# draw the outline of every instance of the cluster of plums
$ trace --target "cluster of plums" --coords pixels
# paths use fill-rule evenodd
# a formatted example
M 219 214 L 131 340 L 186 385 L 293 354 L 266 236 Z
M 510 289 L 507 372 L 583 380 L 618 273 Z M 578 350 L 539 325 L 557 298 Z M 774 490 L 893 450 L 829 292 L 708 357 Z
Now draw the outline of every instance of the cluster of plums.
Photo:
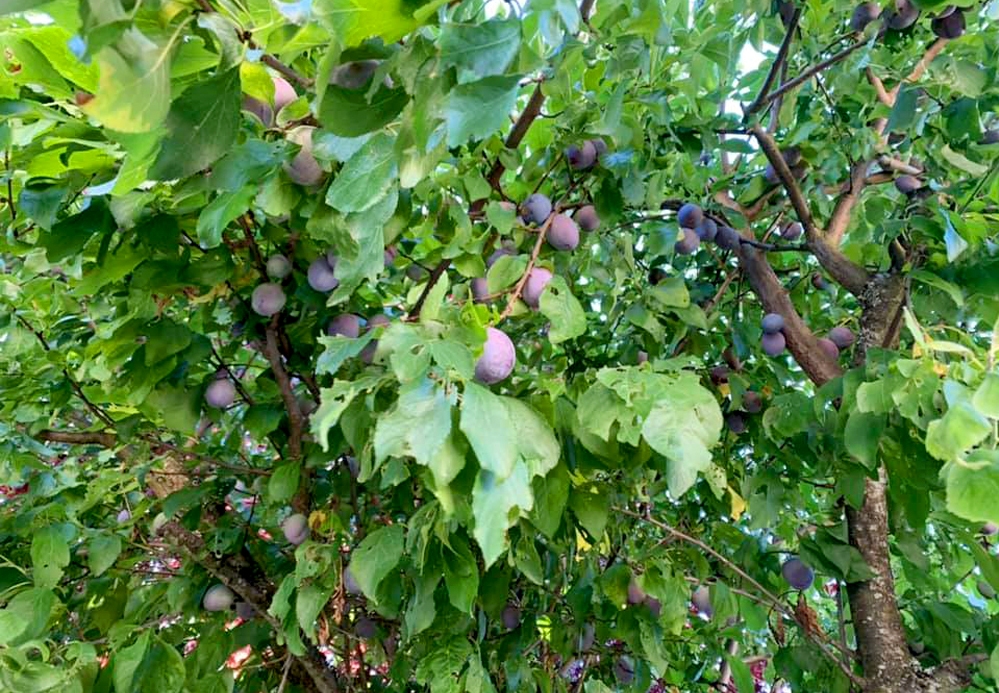
M 603 156 L 608 153 L 608 146 L 602 138 L 586 139 L 580 144 L 574 144 L 567 147 L 564 152 L 567 160 L 572 168 L 579 171 L 586 170 L 594 166 L 599 160 Z
M 728 412 L 725 416 L 725 422 L 728 429 L 735 434 L 742 434 L 747 428 L 747 415 L 759 413 L 763 408 L 763 397 L 758 391 L 748 390 L 742 394 L 742 409 Z M 716 366 L 709 371 L 712 382 L 716 385 L 728 382 L 730 371 L 727 366 Z
M 786 345 L 786 340 L 783 333 L 784 325 L 784 317 L 774 313 L 768 313 L 763 318 L 761 325 L 763 333 L 761 344 L 765 353 L 770 356 L 777 356 L 784 352 Z M 838 359 L 841 351 L 850 347 L 855 342 L 855 335 L 850 329 L 844 326 L 836 326 L 830 330 L 827 337 L 818 339 L 818 345 L 821 350 L 832 359 Z
M 963 8 L 946 6 L 931 18 L 931 29 L 939 38 L 954 39 L 964 35 L 966 25 Z M 891 30 L 900 31 L 907 29 L 916 23 L 921 13 L 920 8 L 910 0 L 895 0 L 894 7 L 885 14 L 884 25 Z M 876 2 L 864 2 L 857 6 L 851 16 L 849 24 L 853 31 L 860 32 L 882 15 L 881 5 Z
M 713 242 L 721 248 L 729 250 L 736 250 L 740 243 L 740 235 L 736 230 L 726 225 L 719 225 L 714 221 L 706 216 L 700 206 L 693 203 L 684 203 L 677 212 L 677 220 L 682 236 L 674 245 L 675 253 L 682 255 L 690 255 L 698 250 L 702 241 Z

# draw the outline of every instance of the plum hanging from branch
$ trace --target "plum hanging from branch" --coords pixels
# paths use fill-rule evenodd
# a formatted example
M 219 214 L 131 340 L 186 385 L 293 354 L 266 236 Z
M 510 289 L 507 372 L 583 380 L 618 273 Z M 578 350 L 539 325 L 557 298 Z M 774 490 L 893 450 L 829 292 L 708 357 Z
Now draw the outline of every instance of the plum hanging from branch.
M 486 341 L 483 348 L 483 352 L 475 366 L 475 379 L 481 383 L 491 385 L 506 379 L 511 374 L 516 363 L 516 350 L 510 338 L 502 331 L 492 327 L 488 327 Z

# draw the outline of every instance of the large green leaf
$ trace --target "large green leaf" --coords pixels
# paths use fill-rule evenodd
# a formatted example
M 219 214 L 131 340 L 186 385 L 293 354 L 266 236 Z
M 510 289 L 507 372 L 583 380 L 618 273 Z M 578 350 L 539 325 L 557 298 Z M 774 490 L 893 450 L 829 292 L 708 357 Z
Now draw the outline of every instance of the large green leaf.
M 490 76 L 503 74 L 519 51 L 520 45 L 520 21 L 513 19 L 504 20 L 495 19 L 476 24 L 446 24 L 441 33 L 440 43 L 442 65 L 448 67 L 452 66 L 458 68 L 458 82 L 463 83 Z
M 399 398 L 392 410 L 380 416 L 375 427 L 374 442 L 376 462 L 380 462 L 390 456 L 412 456 L 421 464 L 430 466 L 451 433 L 451 399 L 447 396 L 443 387 L 428 378 L 409 382 L 401 388 Z
M 50 525 L 41 528 L 34 532 L 31 541 L 31 555 L 33 570 L 33 581 L 37 587 L 53 587 L 58 583 L 70 561 L 69 543 L 65 526 Z
M 580 336 L 586 332 L 586 315 L 581 305 L 572 293 L 564 279 L 556 274 L 549 282 L 542 293 L 540 299 L 540 311 L 551 321 L 548 336 L 550 342 L 556 344 Z
M 460 85 L 453 88 L 446 99 L 445 114 L 448 130 L 448 145 L 454 147 L 465 143 L 470 139 L 483 139 L 502 129 L 515 105 L 519 89 L 519 76 L 491 76 L 475 82 Z
M 944 471 L 946 482 L 948 509 L 955 514 L 968 520 L 974 521 L 999 523 L 999 507 L 995 500 L 999 491 L 999 457 L 995 451 L 977 453 L 967 461 L 952 462 Z
M 367 141 L 344 165 L 327 190 L 326 201 L 333 208 L 343 213 L 362 212 L 372 207 L 387 194 L 397 179 L 398 171 L 393 138 L 381 132 Z
M 364 594 L 373 601 L 377 601 L 376 597 L 378 585 L 395 569 L 402 557 L 404 548 L 404 527 L 400 525 L 392 525 L 376 530 L 365 537 L 351 555 L 350 570 Z
M 377 130 L 391 122 L 398 116 L 409 101 L 409 97 L 404 89 L 380 86 L 370 98 L 363 90 L 352 90 L 332 85 L 327 88 L 319 110 L 318 118 L 325 128 L 336 135 L 344 137 L 357 137 Z
M 533 505 L 533 499 L 527 466 L 522 462 L 518 461 L 503 481 L 487 469 L 483 469 L 477 476 L 473 490 L 472 509 L 475 521 L 474 536 L 482 552 L 486 568 L 490 567 L 507 548 L 507 529 L 517 522 L 521 513 L 530 511 Z
M 116 653 L 113 659 L 115 689 L 137 693 L 178 693 L 184 689 L 185 673 L 184 660 L 177 650 L 147 630 L 140 635 L 134 644 Z

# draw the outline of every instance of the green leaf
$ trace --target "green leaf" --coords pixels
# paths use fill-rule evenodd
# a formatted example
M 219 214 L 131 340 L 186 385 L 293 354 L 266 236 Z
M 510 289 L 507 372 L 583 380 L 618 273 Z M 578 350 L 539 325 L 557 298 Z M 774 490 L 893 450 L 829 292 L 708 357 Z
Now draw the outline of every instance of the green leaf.
M 519 88 L 519 76 L 508 76 L 490 77 L 474 82 L 453 87 L 446 100 L 445 113 L 448 131 L 448 147 L 455 147 L 465 143 L 470 139 L 483 139 L 502 129 L 508 121 L 508 116 L 515 106 Z
M 848 453 L 870 469 L 875 468 L 880 440 L 886 425 L 886 416 L 878 414 L 872 414 L 854 411 L 849 415 L 844 432 L 844 444 Z
M 268 495 L 270 500 L 275 503 L 283 503 L 291 499 L 298 490 L 300 477 L 300 465 L 296 462 L 288 462 L 275 468 L 268 481 Z
M 394 43 L 428 19 L 435 9 L 443 4 L 446 0 L 433 0 L 422 5 L 416 4 L 402 0 L 316 0 L 314 12 L 334 33 L 342 38 L 345 47 L 355 46 L 365 39 L 378 36 L 388 44 Z
M 503 481 L 487 469 L 481 470 L 477 476 L 473 490 L 472 503 L 472 510 L 475 522 L 473 535 L 482 552 L 485 565 L 487 569 L 500 557 L 507 547 L 507 529 L 517 522 L 522 511 L 527 512 L 531 510 L 533 502 L 527 466 L 522 462 L 518 461 Z
M 69 544 L 64 527 L 57 525 L 50 525 L 36 530 L 32 535 L 30 551 L 33 569 L 33 579 L 36 586 L 41 587 L 53 587 L 57 585 L 70 561 Z
M 951 512 L 970 521 L 990 522 L 999 523 L 999 506 L 996 502 L 999 492 L 999 458 L 994 450 L 987 453 L 980 453 L 967 462 L 952 462 L 946 470 L 947 509 Z
M 113 657 L 115 690 L 139 693 L 179 693 L 183 690 L 186 675 L 183 657 L 177 650 L 147 630 L 140 635 L 134 644 L 117 652 Z
M 365 596 L 371 600 L 377 602 L 377 586 L 393 571 L 403 556 L 405 528 L 401 525 L 392 525 L 377 529 L 366 536 L 352 554 L 349 568 Z
M 928 452 L 938 459 L 945 461 L 954 460 L 986 438 L 991 431 L 991 426 L 986 418 L 966 401 L 958 401 L 953 404 L 942 418 L 931 422 L 927 429 L 925 445 Z
M 409 97 L 404 89 L 381 86 L 369 100 L 364 90 L 351 90 L 332 85 L 327 88 L 320 108 L 318 117 L 324 128 L 336 135 L 344 137 L 356 137 L 379 129 L 391 122 L 398 116 L 409 101 Z
M 464 83 L 486 77 L 503 74 L 517 54 L 520 48 L 520 22 L 516 19 L 501 20 L 494 19 L 477 24 L 446 24 L 442 29 L 440 43 L 442 67 L 458 67 L 458 83 Z
M 50 615 L 56 603 L 55 593 L 47 589 L 32 588 L 19 592 L 12 597 L 0 611 L 0 645 L 11 645 L 37 638 L 44 632 Z
M 714 396 L 699 384 L 695 377 L 684 375 L 679 378 L 666 399 L 660 400 L 652 410 L 642 426 L 642 435 L 651 448 L 668 458 L 667 481 L 671 495 L 675 498 L 682 496 L 696 481 L 698 474 L 706 470 L 711 462 L 710 448 L 719 440 L 722 426 L 722 414 Z
M 379 133 L 366 142 L 346 163 L 335 178 L 326 193 L 326 203 L 343 213 L 358 212 L 367 210 L 379 201 L 391 188 L 398 178 L 398 170 L 394 148 L 394 139 L 383 133 Z
M 179 179 L 207 168 L 232 149 L 240 124 L 240 84 L 238 68 L 233 68 L 188 88 L 171 106 L 166 122 L 167 135 L 164 140 L 158 157 L 149 173 L 150 177 L 158 180 Z
M 32 186 L 23 187 L 17 200 L 18 210 L 36 222 L 41 229 L 52 229 L 56 222 L 57 215 L 67 195 L 67 191 L 64 187 L 52 186 Z
M 186 434 L 191 434 L 195 430 L 199 417 L 199 404 L 196 391 L 182 385 L 174 386 L 164 382 L 151 391 L 140 408 L 147 417 L 154 421 L 160 420 L 170 429 Z
M 340 335 L 332 336 L 322 336 L 318 338 L 319 343 L 325 347 L 318 357 L 316 367 L 317 373 L 336 374 L 344 362 L 359 355 L 372 340 L 374 336 L 370 331 L 357 338 L 352 338 Z
M 311 640 L 315 641 L 316 619 L 332 595 L 334 588 L 325 586 L 314 581 L 310 581 L 306 584 L 300 585 L 296 593 L 296 616 L 299 626 Z
M 375 460 L 378 464 L 390 456 L 413 456 L 419 464 L 430 466 L 450 435 L 451 429 L 451 401 L 441 384 L 427 378 L 423 378 L 405 384 L 400 388 L 399 399 L 391 410 L 378 418 L 374 435 Z
M 100 73 L 98 87 L 94 97 L 82 107 L 87 114 L 97 119 L 107 128 L 125 133 L 144 133 L 160 128 L 170 110 L 170 60 L 171 44 L 155 42 L 134 28 L 128 28 L 114 46 L 106 46 L 97 53 L 96 60 Z M 233 136 L 236 126 L 235 122 L 229 130 Z
M 899 93 L 894 106 L 889 116 L 888 122 L 885 128 L 885 132 L 903 132 L 907 130 L 915 120 L 917 103 L 919 95 L 921 90 L 917 87 L 905 87 Z
M 431 626 L 436 615 L 436 608 L 434 598 L 434 592 L 440 580 L 439 572 L 428 572 L 418 575 L 414 581 L 414 592 L 404 616 L 404 629 L 403 634 L 406 639 L 410 638 Z
M 102 574 L 116 562 L 122 550 L 122 540 L 117 534 L 101 533 L 90 539 L 88 547 L 88 565 L 92 574 L 97 577 Z
M 980 177 L 989 172 L 989 166 L 973 162 L 962 154 L 953 150 L 946 144 L 940 149 L 940 153 L 946 161 L 953 166 L 975 177 Z
M 540 297 L 540 311 L 549 319 L 550 323 L 548 338 L 553 345 L 583 335 L 586 331 L 586 316 L 582 307 L 570 290 L 564 279 L 558 275 L 554 275 L 545 288 Z
M 257 192 L 255 186 L 247 186 L 241 190 L 234 192 L 223 192 L 204 208 L 198 218 L 196 230 L 199 243 L 203 248 L 217 248 L 221 243 L 224 230 L 231 222 L 249 210 L 252 201 Z
M 160 320 L 149 325 L 145 331 L 145 365 L 151 366 L 185 349 L 190 345 L 193 334 L 189 329 L 170 320 Z
M 470 382 L 465 385 L 461 407 L 460 428 L 470 443 L 483 470 L 492 473 L 489 483 L 494 484 L 507 478 L 514 469 L 518 456 L 516 433 L 510 420 L 502 397 L 495 395 L 485 387 Z
M 513 286 L 521 277 L 526 269 L 528 260 L 524 255 L 504 255 L 497 259 L 487 271 L 487 288 L 490 293 L 497 293 Z
M 596 487 L 592 487 L 584 489 L 572 489 L 569 498 L 569 505 L 581 525 L 590 535 L 593 541 L 598 542 L 602 539 L 609 517 L 609 498 Z
M 570 480 L 568 471 L 564 464 L 559 464 L 545 476 L 538 476 L 532 482 L 532 490 L 534 497 L 533 508 L 529 518 L 532 524 L 545 536 L 549 539 L 553 538 L 559 527 L 569 498 Z
M 655 286 L 647 288 L 646 291 L 653 300 L 665 308 L 686 308 L 691 305 L 689 292 L 683 278 L 679 277 L 669 277 Z
M 463 613 L 472 614 L 479 585 L 479 575 L 477 562 L 467 542 L 460 536 L 452 535 L 449 544 L 441 547 L 445 582 L 448 590 L 450 603 L 457 609 Z
M 992 419 L 999 419 L 999 374 L 989 372 L 975 392 L 972 398 L 972 404 L 978 412 Z

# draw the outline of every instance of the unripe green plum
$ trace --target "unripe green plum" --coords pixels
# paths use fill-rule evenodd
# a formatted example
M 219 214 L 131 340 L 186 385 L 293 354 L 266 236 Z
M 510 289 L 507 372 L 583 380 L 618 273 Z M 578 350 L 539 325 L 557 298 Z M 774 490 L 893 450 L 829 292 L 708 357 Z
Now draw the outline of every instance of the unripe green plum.
M 222 584 L 216 584 L 209 588 L 206 592 L 203 599 L 203 606 L 205 610 L 211 612 L 226 611 L 232 608 L 235 597 L 234 593 L 226 586 Z
M 579 227 L 583 230 L 589 232 L 594 231 L 600 227 L 600 219 L 593 205 L 585 205 L 577 210 L 574 217 Z
M 563 214 L 557 214 L 552 220 L 548 231 L 547 238 L 550 245 L 557 250 L 564 251 L 570 251 L 575 249 L 579 243 L 579 230 L 575 222 L 569 217 Z
M 284 168 L 288 175 L 295 183 L 307 187 L 317 185 L 324 177 L 323 169 L 312 154 L 312 139 L 315 128 L 310 126 L 302 126 L 289 131 L 287 135 L 288 140 L 300 146 L 300 150 L 290 162 L 284 164 Z
M 571 145 L 565 149 L 565 155 L 570 165 L 573 169 L 578 171 L 587 169 L 593 166 L 597 158 L 597 153 L 596 148 L 592 141 L 587 140 L 580 145 Z
M 534 193 L 527 198 L 521 206 L 521 215 L 526 224 L 533 224 L 540 225 L 549 217 L 552 211 L 552 204 L 550 199 L 545 195 L 538 193 Z
M 205 400 L 209 407 L 224 409 L 232 405 L 235 399 L 236 394 L 236 390 L 233 383 L 227 379 L 216 379 L 206 388 L 205 395 Z
M 357 338 L 360 334 L 360 330 L 361 322 L 360 317 L 354 314 L 341 314 L 332 319 L 327 327 L 327 334 L 334 336 L 338 335 L 350 338 Z
M 779 332 L 774 334 L 764 334 L 761 341 L 764 352 L 769 356 L 774 357 L 783 353 L 786 347 L 786 340 L 783 334 Z
M 677 221 L 679 226 L 694 229 L 700 224 L 704 217 L 702 209 L 697 205 L 693 203 L 686 203 L 680 207 L 677 213 Z
M 292 273 L 292 265 L 289 259 L 285 256 L 281 254 L 276 254 L 269 257 L 266 264 L 267 276 L 276 281 L 283 279 Z
M 251 296 L 251 306 L 254 312 L 263 317 L 269 317 L 281 311 L 285 305 L 286 301 L 286 297 L 280 285 L 273 283 L 265 283 L 256 287 Z
M 677 254 L 684 255 L 690 255 L 698 250 L 700 243 L 700 239 L 696 232 L 691 228 L 681 228 L 683 238 L 675 243 L 674 250 Z
M 522 293 L 522 297 L 525 303 L 530 307 L 536 309 L 539 307 L 540 298 L 543 291 L 552 278 L 552 274 L 549 270 L 535 266 L 531 271 L 525 284 Z
M 483 352 L 475 366 L 475 379 L 481 383 L 491 385 L 506 379 L 512 372 L 516 362 L 516 353 L 514 345 L 508 336 L 502 331 L 492 327 L 488 327 L 486 341 L 483 348 Z
M 813 570 L 798 558 L 791 558 L 782 565 L 781 571 L 784 578 L 792 588 L 799 590 L 806 590 L 813 584 L 815 575 Z
M 335 289 L 339 284 L 339 280 L 334 276 L 335 268 L 328 261 L 327 257 L 319 257 L 310 264 L 307 273 L 307 279 L 310 286 L 316 291 L 323 293 L 327 293 Z
M 307 518 L 304 514 L 296 513 L 288 517 L 282 522 L 281 527 L 286 540 L 295 545 L 300 545 L 309 537 L 310 531 Z

